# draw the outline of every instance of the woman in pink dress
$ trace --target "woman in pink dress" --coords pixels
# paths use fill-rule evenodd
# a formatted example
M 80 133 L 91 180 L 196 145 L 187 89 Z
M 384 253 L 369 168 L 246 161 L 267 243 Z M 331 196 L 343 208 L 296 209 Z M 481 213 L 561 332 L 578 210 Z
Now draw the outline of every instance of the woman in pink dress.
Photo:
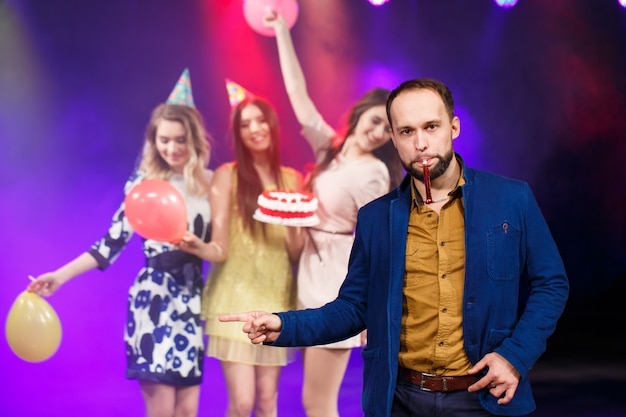
M 390 139 L 386 110 L 386 102 L 389 91 L 381 88 L 370 89 L 350 109 L 347 122 L 340 135 L 326 123 L 309 96 L 304 75 L 296 54 L 287 24 L 280 14 L 269 13 L 264 22 L 275 31 L 283 80 L 294 112 L 302 128 L 302 132 L 316 156 L 316 164 L 304 186 L 318 197 L 319 205 L 318 214 L 320 225 L 306 229 L 304 248 L 298 265 L 298 308 L 317 308 L 335 299 L 346 275 L 349 255 L 353 241 L 353 233 L 359 208 L 398 185 L 403 173 L 399 159 Z M 340 386 L 353 348 L 364 346 L 365 335 L 358 335 L 349 339 L 328 345 L 308 347 L 303 350 L 304 376 L 302 400 L 308 417 L 329 417 L 338 416 L 337 403 Z

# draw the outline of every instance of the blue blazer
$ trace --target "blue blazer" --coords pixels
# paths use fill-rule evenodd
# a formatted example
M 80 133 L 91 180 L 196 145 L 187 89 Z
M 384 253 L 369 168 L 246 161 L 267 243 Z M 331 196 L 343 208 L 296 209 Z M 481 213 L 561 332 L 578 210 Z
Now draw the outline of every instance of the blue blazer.
M 486 353 L 497 352 L 509 361 L 520 373 L 521 379 L 514 398 L 507 405 L 498 405 L 496 398 L 484 390 L 478 393 L 482 406 L 494 415 L 526 415 L 536 408 L 527 374 L 546 348 L 546 341 L 553 332 L 568 299 L 569 285 L 562 259 L 528 183 L 463 166 L 463 173 L 466 183 L 462 188 L 464 202 L 466 262 L 463 313 L 464 348 L 471 362 L 476 364 Z M 402 314 L 406 238 L 411 204 L 411 178 L 407 175 L 398 188 L 366 205 L 359 211 L 354 244 L 351 252 L 347 277 L 336 299 L 320 308 L 278 313 L 284 326 L 273 346 L 308 346 L 341 340 L 367 329 L 368 344 L 363 350 L 363 381 L 362 404 L 365 416 L 385 417 L 390 415 L 398 368 Z M 529 288 L 527 298 L 520 295 L 520 286 Z

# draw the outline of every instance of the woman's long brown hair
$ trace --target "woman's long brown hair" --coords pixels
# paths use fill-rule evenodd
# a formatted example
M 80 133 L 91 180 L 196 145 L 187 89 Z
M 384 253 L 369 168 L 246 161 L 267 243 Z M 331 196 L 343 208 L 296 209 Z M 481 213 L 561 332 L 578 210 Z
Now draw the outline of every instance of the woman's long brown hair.
M 270 129 L 271 144 L 267 152 L 271 175 L 278 188 L 284 188 L 281 172 L 280 149 L 280 132 L 278 118 L 274 107 L 264 98 L 256 96 L 243 100 L 234 107 L 231 114 L 231 131 L 233 136 L 235 155 L 235 166 L 237 181 L 237 193 L 236 197 L 239 215 L 241 216 L 244 228 L 250 230 L 254 233 L 253 222 L 253 214 L 257 207 L 257 200 L 263 189 L 263 184 L 253 164 L 253 158 L 251 152 L 245 146 L 241 137 L 241 115 L 243 108 L 249 105 L 255 105 L 260 109 Z M 260 222 L 264 235 L 265 231 L 264 224 Z

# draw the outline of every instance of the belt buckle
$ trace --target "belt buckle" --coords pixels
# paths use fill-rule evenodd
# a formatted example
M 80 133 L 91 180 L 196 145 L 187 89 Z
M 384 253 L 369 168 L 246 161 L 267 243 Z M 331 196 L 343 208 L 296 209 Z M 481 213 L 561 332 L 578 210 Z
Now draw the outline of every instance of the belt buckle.
M 423 391 L 429 392 L 432 391 L 431 389 L 427 388 L 424 387 L 425 379 L 426 377 L 433 378 L 437 376 L 436 374 L 425 373 L 421 373 L 420 389 Z

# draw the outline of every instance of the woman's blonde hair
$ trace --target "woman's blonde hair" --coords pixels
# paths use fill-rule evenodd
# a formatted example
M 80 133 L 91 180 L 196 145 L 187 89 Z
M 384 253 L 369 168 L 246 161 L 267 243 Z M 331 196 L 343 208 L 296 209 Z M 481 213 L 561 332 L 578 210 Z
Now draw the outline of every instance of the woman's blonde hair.
M 208 192 L 209 185 L 205 175 L 205 170 L 208 166 L 210 159 L 211 147 L 210 143 L 212 139 L 205 129 L 203 117 L 196 109 L 188 106 L 164 103 L 156 107 L 153 111 L 145 133 L 145 140 L 139 170 L 148 178 L 168 180 L 173 174 L 171 168 L 162 158 L 156 149 L 156 133 L 158 125 L 161 120 L 175 121 L 181 123 L 186 131 L 185 135 L 190 157 L 183 170 L 183 174 L 187 190 L 192 194 L 201 195 Z

